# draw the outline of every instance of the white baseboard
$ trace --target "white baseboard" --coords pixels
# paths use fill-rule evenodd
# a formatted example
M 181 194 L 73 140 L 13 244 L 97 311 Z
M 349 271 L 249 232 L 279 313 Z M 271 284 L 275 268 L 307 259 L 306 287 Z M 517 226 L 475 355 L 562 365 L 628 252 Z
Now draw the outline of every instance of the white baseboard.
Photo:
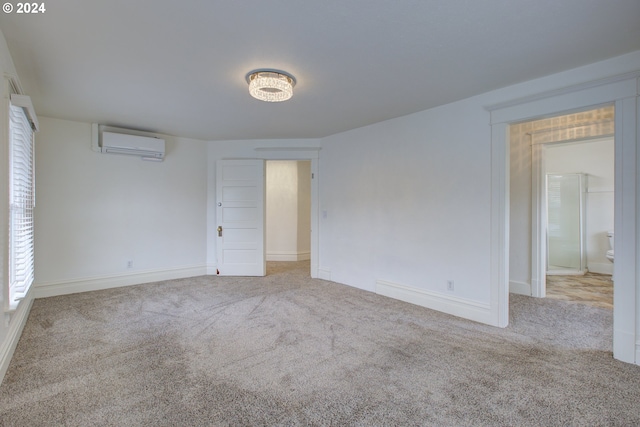
M 298 261 L 303 261 L 310 260 L 311 258 L 311 252 L 309 251 L 305 252 L 299 252 L 298 255 Z
M 546 275 L 549 276 L 557 275 L 564 276 L 584 276 L 587 272 L 587 270 L 581 270 L 561 269 L 550 269 L 546 271 Z
M 509 284 L 509 292 L 511 293 L 529 296 L 532 296 L 532 289 L 531 284 L 523 282 L 515 281 L 510 281 Z
M 318 278 L 324 280 L 330 281 L 332 280 L 331 276 L 331 272 L 329 269 L 323 268 L 318 268 Z
M 33 289 L 31 289 L 27 295 L 18 306 L 17 310 L 10 314 L 6 313 L 4 314 L 5 318 L 9 320 L 7 333 L 0 346 L 0 385 L 4 378 L 14 352 L 22 333 L 22 331 L 26 323 L 33 301 Z
M 310 251 L 304 252 L 296 252 L 276 251 L 266 252 L 266 261 L 301 261 L 310 259 Z
M 217 264 L 207 264 L 206 267 L 206 274 L 209 275 L 217 275 L 218 273 Z
M 640 364 L 640 343 L 637 342 L 635 334 L 632 331 L 616 329 L 614 322 L 613 341 L 613 357 L 618 360 L 628 363 L 635 364 Z
M 613 274 L 613 263 L 590 263 L 589 262 L 588 267 L 589 272 L 600 274 L 604 274 L 611 275 Z
M 57 282 L 39 283 L 34 285 L 36 298 L 42 298 L 83 292 L 107 289 L 153 282 L 206 275 L 208 271 L 207 265 L 197 265 L 170 269 L 139 272 L 99 277 L 75 279 Z
M 475 321 L 486 324 L 492 325 L 492 314 L 489 305 L 461 298 L 393 283 L 381 280 L 376 280 L 375 293 L 385 296 L 449 314 Z

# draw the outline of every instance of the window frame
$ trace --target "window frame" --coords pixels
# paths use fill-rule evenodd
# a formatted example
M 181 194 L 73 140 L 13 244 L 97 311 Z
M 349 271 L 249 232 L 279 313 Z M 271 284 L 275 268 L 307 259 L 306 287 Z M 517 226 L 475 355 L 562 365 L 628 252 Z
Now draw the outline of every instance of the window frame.
M 5 311 L 12 312 L 18 308 L 20 301 L 26 297 L 34 280 L 34 220 L 35 198 L 35 133 L 38 129 L 38 122 L 30 98 L 23 95 L 11 94 L 7 112 L 8 120 L 8 201 L 9 205 L 8 232 L 8 277 L 6 289 Z

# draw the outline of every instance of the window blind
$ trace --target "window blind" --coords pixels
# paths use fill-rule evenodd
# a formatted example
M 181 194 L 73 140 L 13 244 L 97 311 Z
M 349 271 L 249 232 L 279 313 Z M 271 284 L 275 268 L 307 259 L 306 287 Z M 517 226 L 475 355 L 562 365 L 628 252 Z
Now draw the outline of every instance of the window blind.
M 9 236 L 9 287 L 8 310 L 15 310 L 21 299 L 25 297 L 34 279 L 34 225 L 33 216 L 35 203 L 34 172 L 34 134 L 31 123 L 24 107 L 11 103 L 9 114 L 9 195 L 10 213 Z

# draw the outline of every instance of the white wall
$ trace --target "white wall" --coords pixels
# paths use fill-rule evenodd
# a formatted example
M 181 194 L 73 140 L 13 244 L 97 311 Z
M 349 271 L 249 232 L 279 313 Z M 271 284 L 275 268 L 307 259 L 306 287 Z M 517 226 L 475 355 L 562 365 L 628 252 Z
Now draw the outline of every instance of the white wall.
M 613 266 L 605 257 L 606 251 L 610 249 L 606 232 L 614 229 L 614 140 L 610 138 L 605 140 L 600 140 L 550 146 L 546 150 L 545 157 L 547 173 L 584 173 L 588 175 L 588 188 L 585 217 L 586 227 L 587 265 L 589 271 L 604 274 L 612 274 Z
M 266 162 L 266 261 L 290 261 L 307 260 L 310 256 L 310 161 L 273 160 Z
M 311 161 L 297 161 L 298 197 L 297 239 L 298 257 L 299 260 L 310 260 L 311 233 Z
M 205 273 L 206 245 L 206 143 L 195 140 L 167 137 L 167 153 L 164 162 L 147 162 L 133 156 L 99 154 L 91 150 L 91 124 L 42 117 L 36 147 L 36 193 L 35 232 L 36 282 L 39 296 L 88 289 L 101 284 L 94 282 L 121 276 L 136 276 L 135 283 L 160 277 L 183 276 Z M 133 261 L 133 268 L 127 268 L 128 261 Z
M 335 281 L 374 291 L 379 280 L 415 290 L 429 292 L 448 297 L 461 298 L 485 305 L 489 305 L 490 180 L 491 174 L 489 113 L 483 109 L 479 99 L 470 99 L 328 137 L 323 140 L 320 163 L 321 232 L 320 247 L 320 268 Z M 454 280 L 454 292 L 447 291 L 447 280 Z

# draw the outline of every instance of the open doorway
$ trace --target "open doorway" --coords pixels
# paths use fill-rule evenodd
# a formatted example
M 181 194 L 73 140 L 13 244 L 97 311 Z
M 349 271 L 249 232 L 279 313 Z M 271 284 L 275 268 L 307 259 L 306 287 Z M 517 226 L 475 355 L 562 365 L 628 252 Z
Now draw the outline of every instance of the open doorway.
M 510 227 L 510 292 L 567 300 L 603 307 L 613 308 L 613 284 L 611 280 L 613 265 L 606 257 L 609 250 L 609 233 L 613 233 L 614 217 L 614 180 L 615 172 L 614 139 L 615 121 L 613 105 L 559 116 L 512 124 L 509 129 L 511 154 Z
M 267 160 L 266 165 L 266 246 L 267 275 L 274 268 L 300 268 L 303 263 L 306 270 L 310 272 L 311 241 L 311 160 Z
M 547 245 L 545 293 L 550 298 L 571 301 L 593 306 L 613 309 L 613 280 L 614 192 L 615 161 L 613 136 L 603 138 L 583 139 L 574 142 L 551 144 L 544 151 L 544 162 L 546 171 Z
M 533 275 L 524 277 L 530 283 L 520 283 L 509 273 L 514 262 L 538 266 L 541 252 L 527 244 L 529 258 L 510 249 L 510 242 L 516 241 L 510 234 L 511 229 L 510 190 L 511 185 L 510 172 L 515 160 L 510 157 L 510 126 L 539 118 L 585 110 L 596 106 L 615 105 L 615 232 L 617 236 L 615 240 L 613 334 L 613 354 L 616 359 L 630 363 L 640 363 L 640 335 L 637 322 L 640 311 L 640 302 L 638 290 L 638 237 L 637 217 L 638 195 L 637 190 L 638 163 L 638 73 L 630 73 L 605 78 L 532 95 L 520 99 L 487 106 L 490 113 L 492 174 L 491 179 L 492 196 L 491 203 L 491 301 L 490 308 L 494 325 L 504 327 L 509 323 L 509 290 L 520 285 L 528 286 L 530 292 L 541 287 L 532 281 Z M 534 227 L 541 226 L 538 216 L 529 211 L 525 214 Z

